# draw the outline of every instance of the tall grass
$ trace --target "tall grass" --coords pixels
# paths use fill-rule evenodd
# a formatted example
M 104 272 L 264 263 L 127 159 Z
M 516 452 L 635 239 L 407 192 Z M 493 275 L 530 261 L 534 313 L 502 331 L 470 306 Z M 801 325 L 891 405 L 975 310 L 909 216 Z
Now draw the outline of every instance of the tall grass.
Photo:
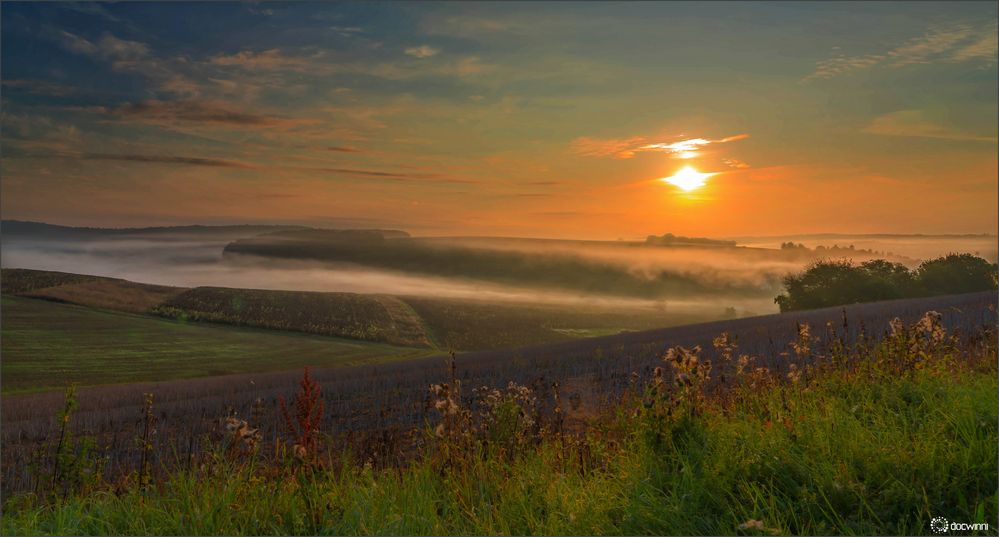
M 469 405 L 457 371 L 431 389 L 430 402 L 440 416 L 419 435 L 408 464 L 382 466 L 327 441 L 316 458 L 249 450 L 234 451 L 221 444 L 147 488 L 109 489 L 50 500 L 30 493 L 7 500 L 2 524 L 3 534 L 797 534 L 928 534 L 932 516 L 957 521 L 996 523 L 998 413 L 995 329 L 957 338 L 945 333 L 932 313 L 913 326 L 893 323 L 883 341 L 815 348 L 808 327 L 799 327 L 798 337 L 784 359 L 796 367 L 771 372 L 757 357 L 741 354 L 737 342 L 725 336 L 713 341 L 721 360 L 736 363 L 738 372 L 722 380 L 722 364 L 708 365 L 697 349 L 673 348 L 651 377 L 639 380 L 615 409 L 592 418 L 584 430 L 566 431 L 554 409 L 544 409 L 537 390 L 513 384 L 503 389 L 479 388 Z

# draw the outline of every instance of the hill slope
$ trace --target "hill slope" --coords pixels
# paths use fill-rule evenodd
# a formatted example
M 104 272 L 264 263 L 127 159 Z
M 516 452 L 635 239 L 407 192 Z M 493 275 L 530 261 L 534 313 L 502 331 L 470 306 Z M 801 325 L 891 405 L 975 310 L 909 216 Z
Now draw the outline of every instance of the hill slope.
M 205 321 L 266 328 L 289 330 L 407 346 L 431 347 L 431 340 L 424 331 L 419 317 L 404 303 L 395 297 L 357 294 L 259 290 L 199 287 L 172 296 L 150 310 L 160 315 L 194 321 Z
M 3 296 L 2 301 L 3 393 L 62 388 L 70 381 L 87 385 L 190 378 L 245 372 L 266 372 L 300 367 L 304 365 L 341 366 L 426 356 L 427 350 L 319 336 L 182 322 L 19 297 Z
M 494 349 L 578 339 L 584 337 L 698 322 L 723 317 L 724 311 L 666 311 L 649 308 L 595 306 L 570 308 L 554 305 L 329 292 L 259 290 L 215 287 L 183 288 L 136 283 L 121 279 L 26 269 L 3 269 L 0 273 L 3 294 L 32 297 L 108 310 L 152 314 L 169 318 L 317 334 L 397 345 L 462 350 Z

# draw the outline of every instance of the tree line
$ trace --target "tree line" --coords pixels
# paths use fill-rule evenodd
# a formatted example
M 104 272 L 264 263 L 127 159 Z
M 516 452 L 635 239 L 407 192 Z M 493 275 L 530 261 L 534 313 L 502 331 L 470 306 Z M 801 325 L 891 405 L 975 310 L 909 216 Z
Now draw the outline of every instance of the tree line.
M 815 262 L 802 272 L 785 276 L 782 280 L 785 292 L 774 298 L 782 312 L 835 306 L 845 304 L 903 298 L 933 296 L 992 290 L 997 290 L 997 265 L 973 254 L 950 254 L 922 263 L 912 270 L 900 263 L 895 263 L 880 259 L 867 261 L 857 265 L 845 260 L 826 260 Z

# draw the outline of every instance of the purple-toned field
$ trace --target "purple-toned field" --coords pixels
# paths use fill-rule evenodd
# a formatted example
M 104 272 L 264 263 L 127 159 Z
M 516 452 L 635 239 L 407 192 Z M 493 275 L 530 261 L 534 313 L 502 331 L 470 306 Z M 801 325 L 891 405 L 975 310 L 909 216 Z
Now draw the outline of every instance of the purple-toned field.
M 713 358 L 712 339 L 725 331 L 738 338 L 739 352 L 762 357 L 772 369 L 782 370 L 781 354 L 797 336 L 797 323 L 809 323 L 820 346 L 828 337 L 827 323 L 850 344 L 862 332 L 879 339 L 894 316 L 910 323 L 931 309 L 940 312 L 946 329 L 968 334 L 982 325 L 996 325 L 996 294 L 991 292 L 930 298 L 899 300 L 690 325 L 509 350 L 459 354 L 455 363 L 467 396 L 478 386 L 504 387 L 510 381 L 543 388 L 559 380 L 563 397 L 580 401 L 567 415 L 575 423 L 621 398 L 635 374 L 647 378 L 667 347 L 702 345 L 705 358 Z M 243 419 L 253 419 L 263 433 L 266 446 L 279 436 L 279 395 L 291 399 L 302 372 L 297 370 L 277 373 L 232 375 L 191 380 L 82 388 L 79 392 L 80 408 L 69 424 L 76 435 L 92 435 L 107 457 L 106 475 L 112 476 L 132 467 L 140 454 L 135 440 L 141 430 L 143 393 L 153 393 L 156 419 L 155 452 L 160 467 L 184 462 L 210 438 L 219 438 L 222 420 L 233 411 Z M 322 430 L 378 464 L 390 464 L 404 456 L 399 440 L 432 417 L 427 407 L 428 385 L 447 378 L 447 360 L 443 356 L 367 366 L 313 371 L 313 377 L 321 383 L 326 409 Z M 51 441 L 56 430 L 55 416 L 63 401 L 60 393 L 6 396 L 2 399 L 3 493 L 30 488 L 33 480 L 26 466 Z

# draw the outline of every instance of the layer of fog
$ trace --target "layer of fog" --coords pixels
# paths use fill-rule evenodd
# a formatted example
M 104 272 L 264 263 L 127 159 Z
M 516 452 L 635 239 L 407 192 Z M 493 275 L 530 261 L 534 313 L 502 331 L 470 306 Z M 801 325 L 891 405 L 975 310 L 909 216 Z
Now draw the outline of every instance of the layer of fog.
M 895 237 L 873 236 L 851 236 L 817 237 L 803 237 L 793 242 L 807 246 L 807 250 L 797 249 L 781 250 L 781 244 L 793 238 L 772 237 L 757 239 L 741 239 L 736 247 L 723 247 L 692 244 L 667 247 L 646 245 L 636 242 L 578 241 L 558 241 L 523 239 L 477 238 L 447 238 L 425 239 L 427 243 L 443 247 L 479 248 L 521 252 L 535 256 L 575 256 L 594 262 L 623 268 L 634 275 L 654 279 L 664 272 L 687 275 L 709 286 L 719 287 L 737 285 L 758 288 L 762 294 L 777 294 L 782 276 L 799 271 L 816 260 L 841 259 L 858 263 L 872 259 L 885 258 L 915 268 L 923 261 L 954 253 L 972 253 L 993 262 L 997 259 L 996 236 L 901 236 Z M 829 250 L 838 245 L 842 250 Z M 821 245 L 825 250 L 814 250 Z
M 737 278 L 741 281 L 753 280 L 762 286 L 759 298 L 720 297 L 653 300 L 509 286 L 478 281 L 401 273 L 346 264 L 333 265 L 316 262 L 271 260 L 249 256 L 233 256 L 223 259 L 224 240 L 129 239 L 120 238 L 105 240 L 4 240 L 0 246 L 0 263 L 5 268 L 27 268 L 114 277 L 138 282 L 183 287 L 212 286 L 241 288 L 386 294 L 469 300 L 581 306 L 614 309 L 647 309 L 718 313 L 727 308 L 759 313 L 776 311 L 770 293 L 773 275 L 799 269 L 802 264 L 762 261 L 754 269 L 752 260 L 739 260 L 723 253 L 645 252 L 659 249 L 629 248 L 625 251 L 609 248 L 587 249 L 583 255 L 615 264 L 627 263 L 630 256 L 635 271 L 656 270 L 664 267 L 696 273 L 707 279 Z M 559 248 L 540 248 L 536 251 L 567 253 Z
M 425 239 L 427 243 L 440 247 L 459 247 L 475 249 L 489 249 L 523 253 L 533 256 L 568 256 L 623 269 L 636 276 L 652 280 L 664 272 L 688 276 L 709 286 L 720 287 L 734 285 L 759 288 L 761 295 L 779 290 L 781 277 L 787 274 L 797 272 L 814 260 L 836 257 L 827 253 L 804 251 L 780 251 L 778 242 L 775 248 L 724 247 L 695 245 L 665 246 L 649 246 L 635 242 L 559 241 L 488 238 L 440 238 Z M 851 252 L 849 258 L 859 262 L 878 257 L 875 253 Z M 915 264 L 915 259 L 896 259 Z
M 844 235 L 832 237 L 809 236 L 768 237 L 739 239 L 740 245 L 762 248 L 779 248 L 782 242 L 789 241 L 802 244 L 813 249 L 820 245 L 828 248 L 835 245 L 845 247 L 852 244 L 856 248 L 887 252 L 920 260 L 927 260 L 953 253 L 969 253 L 980 256 L 991 262 L 996 262 L 999 249 L 997 245 L 997 237 L 993 235 L 944 237 L 940 236 L 907 236 L 889 237 L 855 236 Z
M 762 313 L 776 310 L 771 299 L 779 290 L 780 276 L 800 270 L 809 263 L 828 254 L 802 250 L 779 251 L 783 238 L 741 239 L 739 248 L 702 246 L 652 247 L 631 243 L 482 238 L 427 238 L 418 240 L 429 246 L 517 251 L 532 256 L 568 256 L 625 269 L 630 273 L 652 279 L 664 272 L 689 276 L 709 287 L 739 286 L 759 289 L 758 298 L 719 297 L 654 300 L 521 287 L 456 278 L 446 278 L 377 269 L 348 264 L 333 265 L 315 262 L 271 260 L 247 256 L 222 257 L 223 247 L 234 238 L 231 233 L 219 234 L 158 233 L 154 236 L 135 235 L 103 239 L 37 239 L 5 237 L 0 246 L 0 263 L 4 267 L 30 268 L 115 277 L 139 282 L 184 287 L 209 286 L 405 295 L 471 300 L 579 305 L 607 308 L 680 308 L 715 311 L 730 307 Z M 858 251 L 863 249 L 898 254 L 912 267 L 922 260 L 954 252 L 976 253 L 994 262 L 996 255 L 996 237 L 802 237 L 795 241 L 810 247 L 852 244 L 857 250 L 848 256 L 858 262 L 881 255 Z

